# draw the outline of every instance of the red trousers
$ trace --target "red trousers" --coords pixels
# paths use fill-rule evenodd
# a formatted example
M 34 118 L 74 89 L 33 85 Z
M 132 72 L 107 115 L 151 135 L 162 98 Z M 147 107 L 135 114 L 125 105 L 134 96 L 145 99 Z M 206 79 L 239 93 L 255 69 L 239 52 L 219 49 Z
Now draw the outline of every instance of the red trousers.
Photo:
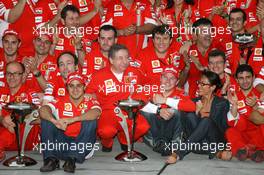
M 12 133 L 7 129 L 2 126 L 0 126 L 0 149 L 11 151 L 17 150 L 17 144 L 16 137 L 15 133 Z M 25 150 L 31 150 L 35 147 L 33 146 L 39 143 L 39 138 L 40 126 L 38 125 L 34 125 L 28 135 L 25 145 Z M 20 131 L 20 142 L 22 146 L 22 139 L 24 131 L 25 125 L 23 124 L 21 124 Z
M 101 117 L 99 118 L 98 125 L 97 133 L 100 138 L 101 138 L 101 142 L 103 146 L 108 148 L 112 147 L 114 138 L 117 134 L 118 139 L 121 144 L 123 144 L 127 145 L 125 134 L 122 127 L 119 122 L 120 120 L 121 122 L 121 118 L 117 116 L 114 112 L 114 110 L 103 110 Z M 144 117 L 139 114 L 136 119 L 136 126 L 135 130 L 134 141 L 138 139 L 146 133 L 150 127 L 147 121 Z M 130 143 L 132 140 L 132 125 L 133 121 L 132 120 L 127 118 L 126 120 L 127 122 L 130 138 Z M 122 110 L 123 114 L 125 114 L 124 110 L 123 112 Z
M 228 142 L 231 143 L 231 150 L 233 155 L 236 155 L 237 151 L 242 148 L 247 147 L 245 146 L 250 145 L 256 147 L 256 150 L 264 150 L 264 126 L 262 125 L 258 126 L 253 124 L 252 122 L 248 121 L 248 119 L 244 118 L 240 118 L 236 126 L 227 129 L 226 133 L 226 137 Z

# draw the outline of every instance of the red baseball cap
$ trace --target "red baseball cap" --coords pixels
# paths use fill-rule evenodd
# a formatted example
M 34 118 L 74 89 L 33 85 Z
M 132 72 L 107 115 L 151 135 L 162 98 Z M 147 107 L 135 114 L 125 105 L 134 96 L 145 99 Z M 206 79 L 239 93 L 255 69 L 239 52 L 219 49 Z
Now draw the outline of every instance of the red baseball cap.
M 72 81 L 77 80 L 82 84 L 86 85 L 84 84 L 86 84 L 85 78 L 77 72 L 73 72 L 75 73 L 70 73 L 68 76 L 66 83 L 66 84 L 70 84 Z
M 12 29 L 8 29 L 4 31 L 3 35 L 2 39 L 3 38 L 7 35 L 12 35 L 16 36 L 18 40 L 21 40 L 18 32 Z
M 166 67 L 162 73 L 163 74 L 167 73 L 171 73 L 177 78 L 178 78 L 179 72 L 175 69 L 173 68 L 175 67 L 169 66 L 171 67 Z

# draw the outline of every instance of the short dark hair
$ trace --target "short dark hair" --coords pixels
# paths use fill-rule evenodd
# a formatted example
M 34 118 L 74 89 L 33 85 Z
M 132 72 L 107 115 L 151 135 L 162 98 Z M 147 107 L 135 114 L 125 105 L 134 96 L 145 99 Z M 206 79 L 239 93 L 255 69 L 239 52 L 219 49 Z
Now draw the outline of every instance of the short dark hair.
M 251 66 L 247 64 L 242 64 L 238 66 L 236 70 L 236 71 L 235 75 L 237 79 L 238 78 L 238 74 L 242 73 L 243 72 L 248 72 L 252 74 L 252 76 L 254 76 L 254 72 Z
M 236 8 L 232 9 L 229 15 L 229 19 L 230 21 L 231 14 L 234 13 L 242 13 L 243 15 L 243 21 L 244 23 L 247 19 L 247 16 L 245 12 L 245 11 L 240 8 Z
M 196 28 L 197 28 L 202 25 L 209 26 L 213 26 L 213 24 L 209 19 L 205 18 L 201 18 L 197 20 L 193 23 L 192 28 L 193 32 L 195 32 Z
M 58 56 L 57 61 L 57 65 L 59 68 L 59 62 L 60 58 L 64 55 L 69 55 L 73 57 L 74 59 L 74 65 L 77 66 L 78 64 L 78 57 L 73 53 L 69 51 L 64 51 L 66 52 L 63 52 Z
M 61 12 L 61 18 L 65 20 L 66 18 L 67 12 L 70 11 L 74 13 L 78 13 L 80 16 L 80 11 L 79 10 L 76 6 L 72 5 L 68 5 L 64 7 Z
M 6 70 L 8 66 L 12 64 L 16 64 L 20 65 L 23 73 L 25 72 L 25 67 L 23 63 L 16 61 L 12 61 L 8 63 L 7 62 L 6 68 Z
M 208 62 L 210 58 L 211 57 L 215 57 L 219 56 L 222 57 L 224 62 L 226 62 L 226 56 L 224 51 L 217 49 L 213 49 L 213 50 L 209 52 L 208 57 Z
M 111 25 L 102 25 L 104 26 L 100 27 L 99 32 L 99 37 L 100 35 L 102 30 L 107 31 L 113 31 L 114 33 L 114 37 L 117 38 L 117 31 L 115 27 Z
M 111 47 L 109 51 L 108 58 L 112 58 L 116 55 L 114 54 L 120 50 L 126 50 L 129 54 L 129 51 L 126 46 L 119 44 L 115 44 L 112 46 Z
M 211 86 L 214 86 L 215 84 L 216 87 L 214 91 L 215 92 L 219 89 L 223 88 L 222 87 L 221 79 L 220 79 L 219 75 L 214 72 L 208 70 L 204 70 L 206 71 L 203 71 L 201 76 L 205 76 L 208 80 Z
M 167 25 L 159 25 L 161 26 L 157 26 L 153 29 L 152 34 L 152 38 L 154 38 L 156 34 L 158 34 L 162 35 L 166 34 L 170 36 L 171 39 L 172 37 L 172 32 L 171 28 Z

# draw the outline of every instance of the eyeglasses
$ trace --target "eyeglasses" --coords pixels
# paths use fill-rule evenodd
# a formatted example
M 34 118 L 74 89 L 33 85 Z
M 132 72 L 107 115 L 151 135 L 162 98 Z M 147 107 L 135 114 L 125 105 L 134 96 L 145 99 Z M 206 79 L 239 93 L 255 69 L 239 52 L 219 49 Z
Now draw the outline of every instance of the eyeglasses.
M 212 85 L 208 83 L 204 83 L 200 81 L 195 82 L 197 83 L 197 85 L 206 86 L 210 86 Z
M 9 77 L 18 77 L 22 75 L 24 73 L 22 72 L 6 72 L 6 76 Z

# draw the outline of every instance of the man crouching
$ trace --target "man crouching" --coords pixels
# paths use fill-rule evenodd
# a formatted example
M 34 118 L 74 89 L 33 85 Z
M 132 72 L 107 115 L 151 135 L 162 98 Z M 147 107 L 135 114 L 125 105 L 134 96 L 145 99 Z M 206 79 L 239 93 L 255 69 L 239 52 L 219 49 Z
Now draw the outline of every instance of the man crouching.
M 75 162 L 81 163 L 84 162 L 86 156 L 92 151 L 93 147 L 88 145 L 94 145 L 96 140 L 96 119 L 101 115 L 101 109 L 98 102 L 94 99 L 88 98 L 85 95 L 85 81 L 83 77 L 77 73 L 73 73 L 68 76 L 66 87 L 69 95 L 57 99 L 56 102 L 52 102 L 40 108 L 41 124 L 42 130 L 41 137 L 42 141 L 41 146 L 43 150 L 44 165 L 40 169 L 41 172 L 47 172 L 52 171 L 59 167 L 59 159 L 65 160 L 63 167 L 65 172 L 69 172 L 73 173 L 75 170 Z M 85 150 L 80 151 L 79 144 L 85 145 Z M 47 145 L 53 144 L 52 151 Z

